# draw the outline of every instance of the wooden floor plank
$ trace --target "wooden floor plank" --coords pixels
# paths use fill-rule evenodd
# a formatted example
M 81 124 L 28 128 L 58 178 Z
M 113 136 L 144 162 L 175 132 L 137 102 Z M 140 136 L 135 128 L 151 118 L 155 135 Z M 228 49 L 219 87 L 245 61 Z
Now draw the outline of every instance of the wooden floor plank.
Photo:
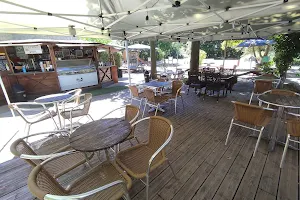
M 260 189 L 259 189 L 257 193 L 256 199 L 267 200 L 275 200 L 276 198 L 276 196 L 274 196 Z

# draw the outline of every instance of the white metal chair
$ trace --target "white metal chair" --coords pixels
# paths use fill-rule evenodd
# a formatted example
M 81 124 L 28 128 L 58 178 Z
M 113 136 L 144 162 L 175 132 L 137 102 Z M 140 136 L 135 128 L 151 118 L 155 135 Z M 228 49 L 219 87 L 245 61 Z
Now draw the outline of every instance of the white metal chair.
M 254 158 L 260 141 L 262 136 L 263 131 L 265 127 L 271 120 L 273 114 L 273 110 L 268 108 L 265 108 L 253 105 L 249 105 L 244 103 L 232 101 L 233 104 L 235 109 L 234 116 L 231 121 L 226 140 L 225 145 L 227 145 L 231 130 L 233 125 L 235 125 L 255 131 L 259 132 L 259 135 L 256 143 L 255 148 L 253 155 Z M 234 122 L 236 121 L 248 124 L 254 126 L 255 128 L 253 128 Z M 256 128 L 257 127 L 261 127 L 260 129 L 256 129 Z
M 169 99 L 170 98 L 166 96 L 156 95 L 155 96 L 155 92 L 151 89 L 147 88 L 144 89 L 144 94 L 146 99 L 145 101 L 145 105 L 143 111 L 142 117 L 144 117 L 144 115 L 147 105 L 151 106 L 156 108 L 155 113 L 155 117 L 157 114 L 157 112 L 160 107 L 162 103 L 167 102 Z
M 54 118 L 57 114 L 55 110 L 50 108 L 48 109 L 45 104 L 43 104 L 32 102 L 20 102 L 18 103 L 12 103 L 8 105 L 8 107 L 16 111 L 22 118 L 25 122 L 26 123 L 24 131 L 28 136 L 30 131 L 31 125 L 32 125 L 37 123 L 51 118 L 57 130 L 58 129 L 59 129 L 54 119 Z
M 63 102 L 59 105 L 59 109 L 60 111 L 64 110 L 65 111 L 69 109 L 73 108 L 73 107 L 78 105 L 80 101 L 79 95 L 81 94 L 82 90 L 82 89 L 78 88 L 80 89 L 76 89 L 66 92 L 66 94 L 70 94 L 73 96 L 71 97 L 72 101 L 64 102 Z
M 287 151 L 289 146 L 289 142 L 294 142 L 300 144 L 300 142 L 297 140 L 292 139 L 291 137 L 300 137 L 300 115 L 298 114 L 291 113 L 287 113 L 286 127 L 287 135 L 286 141 L 280 164 L 280 168 L 283 168 L 283 166 Z
M 134 99 L 135 100 L 140 102 L 139 104 L 139 108 L 140 108 L 144 99 L 144 94 L 139 92 L 137 86 L 128 86 L 130 91 L 131 97 L 131 105 Z
M 89 110 L 92 98 L 92 94 L 90 93 L 86 93 L 78 96 L 74 96 L 71 98 L 67 100 L 62 103 L 62 110 L 60 114 L 63 117 L 64 121 L 64 127 L 66 127 L 65 123 L 65 119 L 68 119 L 70 122 L 70 134 L 73 130 L 73 118 L 80 117 L 82 117 L 81 118 L 77 120 L 77 122 L 83 117 L 85 116 L 89 119 L 93 121 L 95 121 L 94 120 L 89 113 Z M 72 102 L 76 99 L 77 100 L 78 98 L 78 103 L 74 107 L 66 109 L 65 109 L 64 105 L 69 104 L 67 103 Z
M 172 82 L 172 89 L 171 93 L 164 93 L 161 95 L 165 96 L 169 98 L 168 100 L 174 101 L 175 103 L 175 115 L 177 112 L 177 101 L 180 96 L 182 103 L 184 109 L 184 105 L 183 98 L 181 92 L 183 86 L 183 82 L 179 80 L 175 80 L 173 81 Z

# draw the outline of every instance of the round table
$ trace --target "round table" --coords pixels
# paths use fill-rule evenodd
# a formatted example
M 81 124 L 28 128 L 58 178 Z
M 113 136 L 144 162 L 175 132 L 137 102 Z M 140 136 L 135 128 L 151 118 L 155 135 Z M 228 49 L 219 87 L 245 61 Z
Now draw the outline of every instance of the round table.
M 123 119 L 115 118 L 117 119 L 104 119 L 98 120 L 85 124 L 81 126 L 77 129 L 70 135 L 69 140 L 71 147 L 78 151 L 87 152 L 93 152 L 107 149 L 116 145 L 124 141 L 129 135 L 131 130 L 131 126 L 129 122 L 128 122 Z
M 58 115 L 58 117 L 60 128 L 62 128 L 62 127 L 58 106 L 59 103 L 68 99 L 72 97 L 72 95 L 70 94 L 64 93 L 60 93 L 58 94 L 53 94 L 40 97 L 34 100 L 35 102 L 44 104 L 53 103 L 55 105 L 56 111 Z
M 279 136 L 286 136 L 284 131 L 281 135 L 277 135 L 278 126 L 281 121 L 282 117 L 284 113 L 284 109 L 299 109 L 300 107 L 300 97 L 299 95 L 291 96 L 280 94 L 272 94 L 268 91 L 258 96 L 258 100 L 261 102 L 278 107 L 276 115 L 276 118 L 272 133 L 269 144 L 269 151 L 273 151 L 274 150 L 276 141 L 280 143 L 285 143 L 285 140 L 281 141 Z

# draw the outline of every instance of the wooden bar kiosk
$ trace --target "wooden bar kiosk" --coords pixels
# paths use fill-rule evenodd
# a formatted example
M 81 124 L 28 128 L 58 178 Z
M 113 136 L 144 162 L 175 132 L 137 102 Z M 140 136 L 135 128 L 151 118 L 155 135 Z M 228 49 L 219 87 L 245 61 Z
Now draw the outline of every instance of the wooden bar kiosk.
M 21 84 L 25 89 L 27 95 L 32 99 L 43 95 L 62 92 L 63 91 L 71 90 L 76 88 L 95 87 L 101 88 L 101 82 L 105 80 L 106 81 L 118 82 L 116 66 L 105 66 L 105 70 L 99 63 L 97 48 L 101 45 L 102 47 L 106 45 L 95 43 L 91 43 L 86 41 L 68 40 L 61 41 L 59 40 L 23 40 L 21 41 L 17 40 L 13 41 L 0 42 L 0 74 L 3 80 L 6 89 L 10 99 L 14 100 L 13 89 L 13 84 Z M 0 101 L 1 103 L 5 102 L 4 95 L 0 87 Z M 101 74 L 104 70 L 105 77 Z

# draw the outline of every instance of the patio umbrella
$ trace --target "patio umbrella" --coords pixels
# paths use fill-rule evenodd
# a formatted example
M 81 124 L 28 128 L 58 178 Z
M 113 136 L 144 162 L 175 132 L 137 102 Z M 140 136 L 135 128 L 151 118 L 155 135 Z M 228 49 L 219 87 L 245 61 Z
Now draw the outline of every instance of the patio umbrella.
M 275 43 L 273 40 L 256 39 L 250 39 L 252 40 L 246 40 L 238 45 L 237 47 L 247 47 L 258 46 L 262 46 L 271 45 Z

